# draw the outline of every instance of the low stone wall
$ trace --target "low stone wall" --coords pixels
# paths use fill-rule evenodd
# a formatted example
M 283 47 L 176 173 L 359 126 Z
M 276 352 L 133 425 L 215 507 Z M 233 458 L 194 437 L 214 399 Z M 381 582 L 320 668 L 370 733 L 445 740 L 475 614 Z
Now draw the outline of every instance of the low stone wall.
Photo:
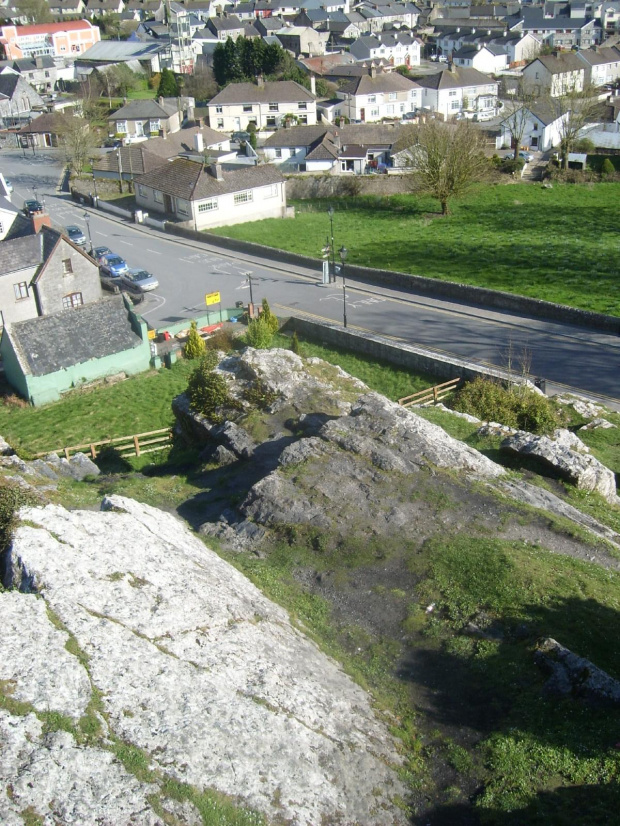
M 283 330 L 295 331 L 303 337 L 328 346 L 344 348 L 359 353 L 420 373 L 426 373 L 440 380 L 459 378 L 470 381 L 478 377 L 493 377 L 505 381 L 522 383 L 521 376 L 499 368 L 491 368 L 471 362 L 444 355 L 440 355 L 426 349 L 396 342 L 367 332 L 362 333 L 329 323 L 323 323 L 292 315 L 283 326 Z
M 609 333 L 620 335 L 620 318 L 573 308 L 540 300 L 458 283 L 433 279 L 394 271 L 376 269 L 346 264 L 346 277 L 371 284 L 398 288 L 412 293 L 447 299 L 471 305 L 512 312 L 522 315 L 554 321 L 558 321 Z M 278 262 L 316 270 L 318 278 L 321 267 L 321 260 L 250 242 L 182 228 L 167 222 L 166 231 L 176 235 L 220 247 L 230 251 L 259 256 Z

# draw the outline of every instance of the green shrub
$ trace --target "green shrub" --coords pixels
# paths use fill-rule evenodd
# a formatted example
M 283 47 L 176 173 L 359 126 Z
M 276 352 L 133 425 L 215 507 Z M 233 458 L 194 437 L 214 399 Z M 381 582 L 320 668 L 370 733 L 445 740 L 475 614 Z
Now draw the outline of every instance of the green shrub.
M 3 552 L 10 545 L 15 527 L 17 523 L 17 512 L 22 506 L 35 504 L 36 500 L 35 496 L 22 488 L 22 487 L 4 478 L 0 478 L 0 552 Z
M 201 357 L 205 353 L 206 347 L 205 342 L 198 332 L 196 321 L 191 321 L 190 332 L 183 351 L 185 358 L 192 360 Z
M 226 382 L 222 375 L 213 371 L 217 358 L 214 351 L 208 351 L 190 376 L 187 389 L 192 408 L 213 422 L 217 423 L 223 420 L 221 409 L 231 402 Z
M 615 168 L 612 162 L 609 158 L 605 158 L 602 165 L 601 170 L 602 175 L 606 176 L 610 175 L 611 176 L 615 176 Z
M 510 174 L 520 172 L 523 168 L 524 164 L 524 160 L 521 158 L 513 159 L 515 158 L 505 158 L 501 164 L 500 169 L 503 173 Z
M 246 335 L 246 340 L 249 345 L 257 349 L 268 349 L 271 345 L 274 335 L 268 322 L 262 316 L 258 318 L 250 321 Z
M 244 398 L 255 407 L 262 410 L 268 407 L 278 398 L 279 394 L 275 391 L 268 388 L 264 381 L 259 378 L 246 388 L 244 394 Z
M 549 399 L 524 387 L 506 387 L 499 383 L 482 378 L 478 378 L 466 384 L 457 392 L 451 405 L 455 410 L 473 415 L 485 421 L 495 421 L 511 427 L 539 434 L 552 432 L 559 424 L 559 415 Z
M 300 354 L 300 348 L 298 336 L 296 330 L 292 336 L 290 348 L 292 352 L 298 355 Z
M 267 324 L 272 334 L 275 335 L 279 329 L 279 322 L 277 316 L 271 311 L 267 298 L 262 298 L 262 317 Z
M 207 350 L 229 352 L 235 349 L 235 337 L 231 331 L 226 329 L 219 329 L 211 336 L 206 340 L 205 344 Z

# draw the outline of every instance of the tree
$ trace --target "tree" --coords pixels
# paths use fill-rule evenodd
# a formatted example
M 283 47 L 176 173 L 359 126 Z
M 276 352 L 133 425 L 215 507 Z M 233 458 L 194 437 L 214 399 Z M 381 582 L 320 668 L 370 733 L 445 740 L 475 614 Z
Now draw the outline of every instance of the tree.
M 610 158 L 605 158 L 602 165 L 601 172 L 603 176 L 611 177 L 615 176 L 615 168 Z
M 177 82 L 174 74 L 170 69 L 162 68 L 161 77 L 157 93 L 157 97 L 177 97 L 179 93 Z
M 192 372 L 189 378 L 187 391 L 192 408 L 214 422 L 221 422 L 223 418 L 219 410 L 231 401 L 226 381 L 221 374 L 214 372 L 214 368 L 217 363 L 217 354 L 213 351 L 207 351 L 196 368 Z
M 442 215 L 449 215 L 449 200 L 462 194 L 474 183 L 485 178 L 489 170 L 489 163 L 484 154 L 484 144 L 480 131 L 467 121 L 462 121 L 455 125 L 432 120 L 411 130 L 412 139 L 408 151 L 407 165 L 411 170 L 415 190 L 430 194 L 440 201 Z
M 97 136 L 84 119 L 74 116 L 65 118 L 60 123 L 58 130 L 60 141 L 64 148 L 66 160 L 74 172 L 80 175 L 89 159 L 94 155 L 94 151 L 99 143 Z
M 538 97 L 534 88 L 527 85 L 521 81 L 514 91 L 509 92 L 509 100 L 505 105 L 502 113 L 504 117 L 503 122 L 510 134 L 511 138 L 511 146 L 515 149 L 515 158 L 523 141 L 523 137 L 529 119 L 532 105 L 535 103 Z
M 25 17 L 29 23 L 38 24 L 49 23 L 52 19 L 52 17 L 48 3 L 44 0 L 18 0 L 15 4 L 15 9 L 17 13 L 16 17 Z
M 300 348 L 298 336 L 296 330 L 292 336 L 290 348 L 293 353 L 300 355 Z
M 563 169 L 568 169 L 569 154 L 573 149 L 579 138 L 579 134 L 585 125 L 594 118 L 598 107 L 598 102 L 596 89 L 590 85 L 586 85 L 583 89 L 576 88 L 568 90 L 561 94 L 546 99 L 547 104 L 553 113 L 554 117 L 560 121 L 559 127 L 560 145 Z
M 217 92 L 217 86 L 212 69 L 206 67 L 198 66 L 192 75 L 188 75 L 185 82 L 184 93 L 189 96 L 194 97 L 196 101 L 203 101 L 208 100 L 214 96 Z
M 273 334 L 268 322 L 260 315 L 257 319 L 251 320 L 248 326 L 248 330 L 246 336 L 246 340 L 249 345 L 257 349 L 268 349 L 271 345 L 273 338 Z
M 192 321 L 190 327 L 189 335 L 184 347 L 184 354 L 185 358 L 190 360 L 202 357 L 206 350 L 205 342 L 198 332 L 196 321 Z
M 265 321 L 273 335 L 279 331 L 279 322 L 277 317 L 271 310 L 267 298 L 262 298 L 262 317 Z

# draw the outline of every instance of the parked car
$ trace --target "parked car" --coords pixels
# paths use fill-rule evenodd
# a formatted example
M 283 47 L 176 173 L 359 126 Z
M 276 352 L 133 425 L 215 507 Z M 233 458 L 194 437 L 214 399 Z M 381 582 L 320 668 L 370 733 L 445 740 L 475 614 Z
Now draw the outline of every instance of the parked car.
M 75 244 L 82 247 L 86 246 L 86 237 L 83 232 L 78 226 L 74 225 L 70 225 L 65 228 L 67 237 Z
M 100 274 L 115 277 L 119 277 L 128 272 L 128 266 L 125 260 L 117 254 L 112 253 L 102 256 L 100 263 Z
M 93 248 L 91 255 L 97 262 L 101 264 L 102 260 L 105 256 L 113 254 L 111 250 L 106 246 L 100 246 Z
M 123 288 L 131 292 L 142 293 L 153 290 L 158 288 L 158 282 L 156 278 L 146 270 L 136 268 L 132 268 L 122 275 L 121 278 Z
M 518 153 L 518 157 L 522 159 L 526 162 L 529 162 L 533 160 L 534 156 L 530 153 L 526 151 L 519 151 Z
M 436 54 L 432 54 L 429 59 L 434 62 L 437 62 L 439 58 L 440 57 Z
M 446 55 L 441 55 L 438 57 L 438 61 L 442 63 L 448 63 L 448 59 Z
M 38 200 L 30 199 L 25 201 L 22 210 L 25 215 L 30 216 L 45 211 L 43 206 Z
M 234 131 L 231 136 L 231 141 L 236 143 L 249 142 L 250 138 L 250 133 L 246 131 Z
M 403 114 L 401 120 L 404 121 L 412 120 L 416 118 L 417 114 L 416 110 L 412 110 L 414 111 L 407 112 Z

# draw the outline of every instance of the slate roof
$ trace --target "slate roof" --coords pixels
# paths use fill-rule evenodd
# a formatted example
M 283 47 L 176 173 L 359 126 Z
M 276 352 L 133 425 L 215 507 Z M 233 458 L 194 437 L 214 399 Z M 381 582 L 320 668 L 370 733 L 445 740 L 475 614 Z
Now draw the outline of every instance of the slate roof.
M 31 123 L 23 125 L 18 131 L 19 134 L 43 134 L 47 133 L 54 134 L 58 134 L 62 129 L 64 125 L 73 121 L 73 117 L 57 113 L 44 113 L 36 117 Z
M 5 331 L 9 336 L 20 362 L 23 371 L 26 375 L 43 376 L 82 363 L 134 349 L 142 344 L 141 338 L 134 330 L 122 295 L 103 298 L 96 302 L 53 314 L 6 325 Z
M 201 162 L 182 158 L 176 158 L 137 178 L 136 183 L 185 200 L 200 200 L 281 182 L 285 179 L 273 165 L 248 166 L 232 171 L 222 171 L 223 180 L 219 181 L 211 174 L 205 170 Z
M 126 146 L 106 154 L 93 163 L 93 170 L 99 172 L 119 172 L 119 150 L 120 152 L 120 164 L 124 174 L 142 174 L 160 165 L 161 157 L 148 151 L 145 145 L 148 141 L 142 144 Z
M 155 100 L 150 99 L 130 101 L 108 117 L 109 121 L 140 119 L 143 118 L 163 118 L 167 119 L 174 115 L 178 112 L 178 103 L 176 98 L 164 98 L 163 104 Z
M 0 276 L 16 272 L 28 268 L 37 266 L 41 263 L 42 247 L 42 242 L 39 235 L 32 235 L 11 240 L 5 240 L 0 243 Z
M 308 90 L 295 81 L 277 81 L 273 82 L 266 82 L 260 85 L 253 83 L 231 83 L 210 100 L 210 105 L 256 103 L 311 101 L 316 98 Z
M 33 71 L 39 69 L 51 69 L 55 68 L 55 65 L 53 57 L 49 55 L 44 55 L 39 58 L 41 62 L 42 66 L 37 66 L 35 58 L 26 58 L 13 60 L 12 65 L 17 71 L 22 72 Z
M 543 7 L 523 7 L 520 14 L 523 21 L 523 32 L 528 31 L 532 29 L 540 31 L 553 31 L 558 29 L 565 30 L 574 30 L 579 29 L 588 24 L 593 22 L 593 18 L 579 17 L 571 17 L 568 8 L 556 13 L 554 17 L 545 17 Z
M 0 94 L 12 99 L 16 88 L 20 80 L 24 81 L 19 74 L 8 73 L 4 74 L 0 74 Z
M 476 69 L 460 67 L 454 67 L 452 71 L 446 68 L 438 72 L 418 78 L 417 81 L 418 85 L 427 88 L 437 90 L 459 88 L 466 86 L 488 85 L 495 82 L 490 78 Z
M 388 92 L 408 91 L 419 86 L 416 82 L 410 80 L 395 72 L 396 73 L 378 73 L 374 78 L 367 74 L 357 78 L 344 85 L 339 91 L 355 95 L 370 94 L 377 92 Z
M 591 66 L 617 62 L 620 61 L 620 51 L 614 47 L 608 48 L 600 47 L 595 50 L 591 49 L 580 50 L 578 56 L 586 61 Z
M 548 71 L 551 75 L 561 74 L 572 71 L 584 71 L 584 66 L 581 60 L 572 52 L 561 53 L 558 57 L 551 55 L 540 55 L 534 62 L 539 61 Z
M 337 148 L 330 139 L 331 135 L 327 136 L 306 154 L 306 160 L 315 161 L 323 160 L 334 161 L 338 156 L 338 150 Z
M 349 146 L 356 145 L 369 147 L 392 146 L 398 139 L 407 126 L 384 124 L 346 124 L 341 127 L 331 126 L 298 126 L 279 130 L 268 138 L 263 145 L 267 147 L 297 147 L 310 146 L 318 141 L 328 139 L 332 140 L 336 134 L 340 137 L 342 145 Z
M 161 52 L 166 48 L 165 44 L 153 42 L 104 40 L 96 43 L 75 59 L 79 61 L 107 62 L 128 61 L 134 59 L 147 59 Z

